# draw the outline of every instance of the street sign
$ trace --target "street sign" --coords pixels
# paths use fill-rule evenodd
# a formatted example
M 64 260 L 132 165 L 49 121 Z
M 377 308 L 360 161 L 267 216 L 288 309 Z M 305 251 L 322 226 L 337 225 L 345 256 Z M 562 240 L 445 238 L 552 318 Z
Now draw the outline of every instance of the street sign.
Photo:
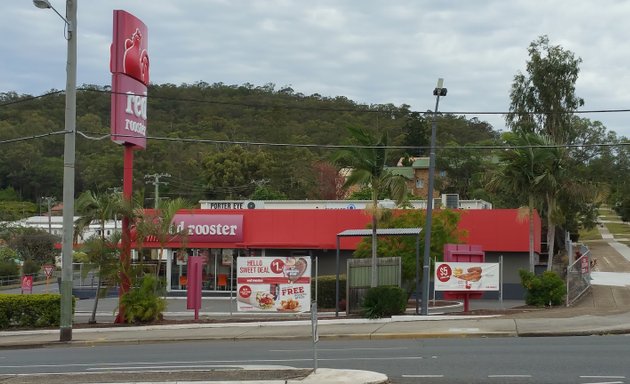
M 33 276 L 29 275 L 24 275 L 21 280 L 21 293 L 24 294 L 25 292 L 32 293 L 33 287 Z
M 47 278 L 53 277 L 52 276 L 53 272 L 55 268 L 54 265 L 44 265 L 43 268 Z

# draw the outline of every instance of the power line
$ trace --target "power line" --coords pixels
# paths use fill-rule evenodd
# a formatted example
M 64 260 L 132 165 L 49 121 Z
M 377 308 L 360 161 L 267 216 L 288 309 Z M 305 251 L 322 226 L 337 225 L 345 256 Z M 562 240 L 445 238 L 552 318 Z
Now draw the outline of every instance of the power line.
M 147 136 L 147 140 L 151 140 L 184 143 L 201 143 L 217 145 L 235 145 L 250 146 L 273 147 L 306 148 L 329 149 L 377 149 L 381 148 L 405 150 L 430 149 L 430 146 L 384 146 L 329 144 L 311 144 L 289 143 L 255 142 L 227 140 L 220 140 L 193 138 L 180 138 L 153 136 Z M 614 143 L 590 143 L 536 145 L 512 146 L 504 145 L 496 145 L 436 146 L 435 149 L 453 149 L 468 150 L 475 149 L 479 150 L 539 148 L 584 148 L 629 146 L 629 141 Z M 117 136 L 124 137 L 136 137 L 132 135 L 122 135 L 118 134 Z M 86 136 L 83 132 L 81 136 Z M 108 135 L 103 137 L 110 137 Z
M 306 111 L 325 112 L 381 113 L 389 113 L 393 112 L 389 110 L 384 110 L 380 108 L 388 104 L 355 104 L 355 108 L 342 108 L 281 104 L 248 103 L 244 102 L 211 100 L 191 98 L 180 98 L 150 94 L 149 99 L 187 102 L 251 108 L 272 108 L 290 109 Z M 503 111 L 440 111 L 440 115 L 534 115 L 557 114 L 590 114 L 613 113 L 626 113 L 630 112 L 630 108 L 605 108 L 603 109 L 563 111 L 527 111 L 523 112 Z M 55 91 L 37 96 L 31 96 L 21 99 L 0 104 L 0 107 L 8 106 L 41 98 L 61 93 L 65 91 Z M 112 94 L 123 94 L 128 95 L 128 93 L 117 93 L 110 90 L 103 90 L 91 88 L 77 88 L 78 91 Z M 411 113 L 417 113 L 425 115 L 435 113 L 429 110 L 421 112 L 408 110 Z M 317 100 L 325 103 L 328 100 Z M 137 96 L 147 96 L 142 93 Z M 331 97 L 330 101 L 336 100 Z
M 57 131 L 55 132 L 50 132 L 42 134 L 36 135 L 27 136 L 23 137 L 10 139 L 0 140 L 0 145 L 24 141 L 27 141 L 46 137 L 65 134 L 67 132 L 65 131 Z
M 430 146 L 378 146 L 331 144 L 316 144 L 282 143 L 242 141 L 230 140 L 221 140 L 194 138 L 179 138 L 156 136 L 147 136 L 147 140 L 183 143 L 194 143 L 218 145 L 230 145 L 295 148 L 334 149 L 349 149 L 353 148 L 362 149 L 374 149 L 381 148 L 403 150 L 407 150 L 430 149 Z M 511 149 L 534 148 L 583 148 L 606 147 L 620 147 L 629 146 L 630 142 L 625 141 L 616 143 L 587 143 L 565 144 L 537 145 L 520 146 L 492 145 L 440 146 L 434 147 L 439 150 L 448 149 L 475 150 L 492 150 Z M 0 145 L 37 139 L 50 136 L 65 134 L 65 131 L 59 131 L 42 134 L 4 140 L 0 140 Z M 111 134 L 106 134 L 77 131 L 77 134 L 89 140 L 100 141 L 111 138 Z M 119 137 L 135 137 L 134 135 L 130 135 L 118 134 Z M 90 136 L 95 134 L 101 136 Z
M 58 91 L 53 91 L 43 94 L 36 96 L 30 96 L 32 95 L 24 96 L 16 96 L 20 99 L 14 100 L 13 100 L 3 103 L 0 104 L 0 107 L 8 106 L 21 103 L 30 101 L 46 97 L 59 94 L 65 92 L 65 90 L 56 90 Z

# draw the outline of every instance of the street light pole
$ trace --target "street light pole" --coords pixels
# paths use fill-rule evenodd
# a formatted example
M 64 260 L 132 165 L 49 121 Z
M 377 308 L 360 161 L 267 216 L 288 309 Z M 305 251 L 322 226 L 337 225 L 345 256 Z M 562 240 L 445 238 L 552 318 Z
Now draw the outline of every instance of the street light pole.
M 434 184 L 435 162 L 436 131 L 437 127 L 437 118 L 440 96 L 446 96 L 447 89 L 443 87 L 443 79 L 439 77 L 437 85 L 433 92 L 436 97 L 435 111 L 433 115 L 432 122 L 429 165 L 429 174 L 427 200 L 426 215 L 426 221 L 424 229 L 425 237 L 425 242 L 423 262 L 423 280 L 424 284 L 421 314 L 428 315 L 428 307 L 430 283 L 430 262 L 431 234 Z
M 77 52 L 77 27 L 76 23 L 77 7 L 77 0 L 66 0 L 66 15 L 65 19 L 47 0 L 33 0 L 34 5 L 40 8 L 50 8 L 62 18 L 67 26 L 67 58 L 66 69 L 67 73 L 66 82 L 64 153 L 63 193 L 63 224 L 62 247 L 62 271 L 60 291 L 61 297 L 60 332 L 60 341 L 72 341 L 72 286 L 73 282 L 72 274 L 73 238 L 74 206 L 75 160 L 76 118 L 76 74 Z

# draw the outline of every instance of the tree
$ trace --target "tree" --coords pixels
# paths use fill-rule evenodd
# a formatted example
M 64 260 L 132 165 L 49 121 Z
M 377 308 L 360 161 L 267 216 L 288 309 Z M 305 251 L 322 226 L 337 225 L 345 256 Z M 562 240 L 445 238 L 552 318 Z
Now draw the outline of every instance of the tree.
M 255 200 L 286 200 L 287 196 L 265 185 L 261 185 L 257 186 L 255 190 L 250 197 L 250 199 Z
M 85 254 L 88 263 L 96 267 L 98 273 L 97 286 L 93 308 L 88 323 L 92 324 L 96 323 L 96 313 L 100 296 L 110 284 L 108 283 L 115 281 L 119 267 L 119 253 L 120 233 L 115 233 L 109 237 L 93 236 L 89 238 L 83 243 L 81 249 Z
M 326 162 L 318 162 L 313 165 L 316 181 L 314 190 L 309 198 L 314 199 L 341 200 L 344 196 L 343 186 L 344 180 L 333 164 Z
M 412 236 L 383 236 L 378 243 L 378 254 L 387 257 L 401 256 L 402 260 L 402 274 L 403 282 L 409 292 L 415 286 L 416 256 L 416 238 Z M 459 243 L 465 238 L 466 233 L 458 229 L 458 224 L 461 214 L 454 210 L 436 210 L 432 219 L 431 261 L 438 260 L 442 257 L 444 244 Z M 406 210 L 397 215 L 386 215 L 379 223 L 380 228 L 404 228 L 417 227 L 418 223 L 424 222 L 426 213 L 420 210 Z M 362 258 L 370 257 L 371 249 L 370 241 L 364 239 L 358 245 L 353 257 Z M 420 249 L 423 249 L 424 239 L 423 236 L 420 240 Z M 424 265 L 421 259 L 420 264 Z
M 437 160 L 437 169 L 445 172 L 445 176 L 437 179 L 440 184 L 437 189 L 445 193 L 455 193 L 459 194 L 461 199 L 468 199 L 479 198 L 479 196 L 475 196 L 475 192 L 485 187 L 482 182 L 482 176 L 489 167 L 487 157 L 487 153 L 479 150 L 462 148 L 457 143 L 452 143 L 453 148 L 446 147 L 441 151 L 440 156 Z
M 119 303 L 119 316 L 116 322 L 145 322 L 160 318 L 165 304 L 158 291 L 162 286 L 161 282 L 158 277 L 159 267 L 155 268 L 154 274 L 146 273 L 144 269 L 144 260 L 141 256 L 139 266 L 126 272 L 132 284 L 130 289 L 122 294 Z M 160 244 L 158 256 L 158 265 L 163 258 L 163 253 L 167 243 L 177 241 L 182 249 L 186 248 L 187 229 L 177 230 L 173 222 L 175 216 L 181 209 L 190 208 L 191 204 L 184 199 L 179 198 L 171 200 L 161 200 L 157 209 L 145 210 L 136 208 L 133 220 L 136 232 L 135 244 L 139 255 L 141 253 L 145 239 L 150 236 L 155 237 Z
M 585 131 L 581 125 L 575 123 L 574 112 L 585 102 L 575 94 L 575 86 L 578 76 L 581 59 L 559 46 L 550 46 L 548 36 L 541 36 L 531 43 L 528 50 L 530 58 L 526 66 L 527 74 L 518 73 L 514 78 L 510 95 L 510 112 L 506 117 L 506 122 L 513 132 L 520 132 L 524 134 L 521 138 L 528 145 L 540 146 L 523 151 L 508 151 L 515 155 L 512 169 L 517 173 L 519 168 L 524 173 L 520 176 L 512 173 L 512 180 L 529 180 L 530 185 L 527 189 L 530 198 L 538 197 L 542 200 L 541 209 L 546 215 L 547 241 L 549 252 L 548 269 L 551 269 L 555 250 L 555 228 L 557 224 L 564 223 L 566 216 L 557 202 L 567 200 L 566 196 L 586 198 L 589 192 L 578 179 L 577 174 L 568 174 L 569 152 L 563 147 L 579 140 L 578 134 Z M 519 167 L 517 157 L 534 162 L 529 164 L 521 163 Z M 566 188 L 569 183 L 580 188 Z M 527 136 L 531 134 L 538 134 L 539 136 Z M 532 206 L 530 202 L 530 214 Z
M 545 142 L 543 137 L 532 133 L 518 132 L 520 133 L 504 133 L 504 141 L 513 148 L 499 152 L 499 167 L 487 174 L 488 188 L 493 191 L 502 190 L 514 196 L 520 204 L 526 204 L 529 221 L 529 266 L 530 272 L 534 272 L 534 227 L 533 220 L 535 207 L 545 198 L 540 193 L 540 184 L 545 172 L 541 165 L 545 163 L 544 158 L 548 155 L 541 146 Z
M 544 35 L 531 43 L 528 49 L 530 58 L 526 65 L 526 74 L 518 73 L 514 78 L 510 95 L 510 112 L 506 117 L 507 125 L 513 130 L 545 134 L 550 137 L 555 144 L 565 144 L 572 135 L 571 119 L 576 109 L 584 104 L 584 100 L 575 95 L 575 86 L 579 72 L 580 58 L 576 58 L 572 52 L 565 50 L 559 46 L 551 46 L 548 37 Z
M 407 196 L 407 187 L 406 180 L 403 176 L 394 174 L 386 168 L 388 137 L 386 131 L 377 137 L 370 132 L 361 128 L 349 127 L 352 137 L 357 145 L 338 152 L 335 158 L 336 162 L 353 169 L 344 184 L 345 188 L 355 185 L 370 186 L 372 192 L 371 197 L 372 202 L 369 208 L 372 216 L 372 269 L 371 286 L 375 288 L 378 284 L 377 263 L 377 232 L 378 218 L 381 212 L 378 206 L 378 197 L 381 192 L 386 192 L 397 204 L 401 204 Z
M 257 149 L 247 150 L 240 146 L 232 146 L 227 150 L 215 153 L 206 157 L 203 163 L 203 167 L 207 182 L 207 187 L 212 198 L 234 199 L 243 198 L 247 198 L 255 189 L 255 181 L 264 179 L 264 172 L 270 167 L 270 160 L 267 154 Z
M 40 266 L 46 264 L 54 263 L 56 254 L 59 252 L 55 249 L 55 244 L 59 241 L 58 237 L 50 234 L 46 231 L 32 228 L 21 228 L 13 232 L 13 236 L 9 242 L 10 247 L 16 250 L 21 260 L 25 261 L 30 260 Z
M 97 287 L 93 309 L 89 323 L 96 323 L 96 312 L 99 300 L 102 281 L 104 275 L 110 276 L 113 262 L 112 257 L 118 255 L 117 249 L 118 241 L 121 237 L 117 234 L 114 235 L 115 242 L 111 241 L 107 241 L 105 231 L 105 223 L 109 220 L 115 219 L 118 214 L 122 212 L 122 206 L 120 195 L 115 194 L 97 193 L 88 190 L 82 193 L 77 200 L 76 209 L 80 216 L 75 222 L 74 237 L 78 238 L 89 225 L 96 221 L 100 226 L 100 230 L 96 236 L 89 239 L 84 245 L 84 249 L 90 260 L 96 267 L 98 271 Z M 116 270 L 115 265 L 112 269 Z
M 158 260 L 164 260 L 163 252 L 166 247 L 166 244 L 176 240 L 181 243 L 181 247 L 185 249 L 187 230 L 185 229 L 178 231 L 173 222 L 176 214 L 183 209 L 191 208 L 192 204 L 186 200 L 181 198 L 177 198 L 172 200 L 164 200 L 160 201 L 157 210 L 146 210 L 140 211 L 135 223 L 136 231 L 136 244 L 140 252 L 147 237 L 152 236 L 156 238 L 160 245 L 160 249 L 158 255 Z M 158 268 L 156 268 L 156 276 L 157 278 Z

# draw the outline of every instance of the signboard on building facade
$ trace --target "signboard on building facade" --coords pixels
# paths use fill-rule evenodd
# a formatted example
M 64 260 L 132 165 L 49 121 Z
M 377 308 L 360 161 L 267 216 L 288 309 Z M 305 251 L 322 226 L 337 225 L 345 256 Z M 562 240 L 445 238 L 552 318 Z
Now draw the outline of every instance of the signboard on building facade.
M 145 24 L 130 13 L 120 10 L 114 10 L 113 31 L 113 42 L 111 48 L 111 54 L 110 69 L 112 73 L 111 112 L 111 128 L 112 140 L 119 144 L 131 144 L 140 148 L 146 148 L 147 104 L 147 87 L 149 80 L 148 30 Z
M 176 233 L 186 232 L 186 242 L 190 243 L 209 242 L 218 242 L 231 243 L 243 241 L 243 215 L 207 215 L 185 214 L 175 214 L 173 219 L 172 224 Z
M 257 312 L 280 312 L 288 313 L 309 312 L 311 303 L 311 257 L 305 256 L 301 257 L 237 257 L 237 305 L 238 311 Z
M 500 263 L 489 263 L 443 262 L 438 264 L 435 270 L 435 291 L 498 291 L 500 286 Z

